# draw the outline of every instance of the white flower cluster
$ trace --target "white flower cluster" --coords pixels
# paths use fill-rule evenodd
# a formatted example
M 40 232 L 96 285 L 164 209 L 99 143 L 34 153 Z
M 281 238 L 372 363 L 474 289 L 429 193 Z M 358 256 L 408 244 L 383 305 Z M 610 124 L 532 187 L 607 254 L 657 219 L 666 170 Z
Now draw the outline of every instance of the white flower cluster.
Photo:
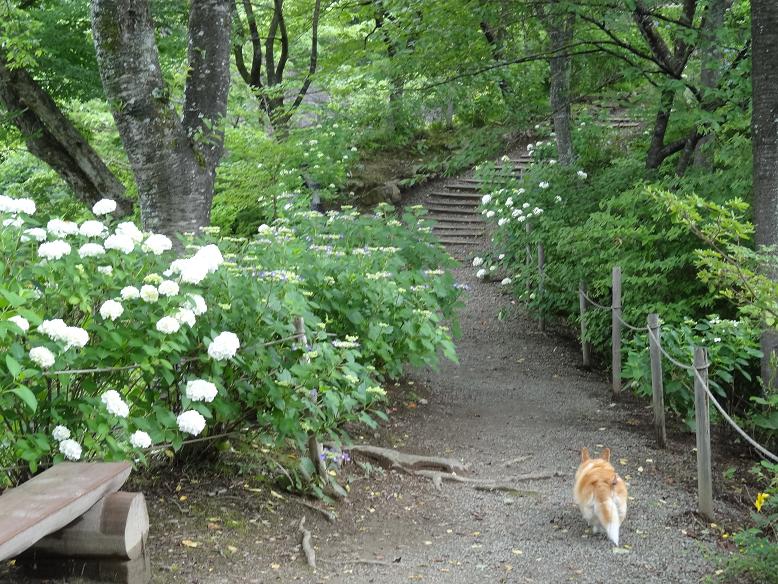
M 47 230 L 49 234 L 59 238 L 66 237 L 70 235 L 74 235 L 79 233 L 79 227 L 75 222 L 58 219 L 52 219 L 47 222 L 46 230 Z
M 79 227 L 79 233 L 85 237 L 105 237 L 107 234 L 107 227 L 102 222 L 95 220 L 86 220 Z
M 101 400 L 110 414 L 118 417 L 125 418 L 129 415 L 129 407 L 116 390 L 108 390 L 101 395 Z
M 0 195 L 0 212 L 13 214 L 22 213 L 29 215 L 35 214 L 36 210 L 36 205 L 34 201 L 26 198 L 18 199 L 14 199 L 4 195 Z
M 103 319 L 114 321 L 122 315 L 124 311 L 124 307 L 120 302 L 113 300 L 107 300 L 100 306 L 99 313 Z
M 180 329 L 180 322 L 174 318 L 169 316 L 165 316 L 158 320 L 156 324 L 156 330 L 164 334 L 172 334 L 177 333 Z
M 478 256 L 474 258 L 472 263 L 473 267 L 477 267 L 481 266 L 484 262 L 484 259 Z
M 79 327 L 68 326 L 62 319 L 55 319 L 51 320 L 45 320 L 38 326 L 37 330 L 41 333 L 47 336 L 52 340 L 65 343 L 65 350 L 75 347 L 80 348 L 84 347 L 89 341 L 89 336 L 86 330 Z
M 224 331 L 215 337 L 208 346 L 207 352 L 210 357 L 217 361 L 220 361 L 233 358 L 240 346 L 240 342 L 236 334 L 228 331 Z
M 103 198 L 95 203 L 92 208 L 93 213 L 98 216 L 109 214 L 116 210 L 117 206 L 116 202 L 114 200 Z
M 141 247 L 143 251 L 152 253 L 157 256 L 161 255 L 166 251 L 172 249 L 172 241 L 167 236 L 160 234 L 151 234 L 143 243 Z
M 173 261 L 166 275 L 178 274 L 181 280 L 186 283 L 198 284 L 208 275 L 215 272 L 224 263 L 224 259 L 218 247 L 212 243 L 201 248 L 190 258 L 180 259 Z
M 177 425 L 180 431 L 196 436 L 200 434 L 205 427 L 206 422 L 204 417 L 198 412 L 194 410 L 189 410 L 184 412 L 177 417 Z
M 78 253 L 81 259 L 92 257 L 99 257 L 105 255 L 106 252 L 104 247 L 97 243 L 86 243 L 79 248 Z
M 54 240 L 56 241 L 46 242 L 41 244 L 38 249 L 38 255 L 42 258 L 48 260 L 57 260 L 67 255 L 71 252 L 71 246 L 66 242 L 62 240 Z
M 20 315 L 17 315 L 12 317 L 8 318 L 8 321 L 12 322 L 24 332 L 28 331 L 30 327 L 29 321 Z
M 63 454 L 65 458 L 71 461 L 77 461 L 81 458 L 82 452 L 82 448 L 80 444 L 74 440 L 70 439 L 64 439 L 59 444 L 59 451 Z
M 142 449 L 148 448 L 152 445 L 152 441 L 148 433 L 138 430 L 131 435 L 129 440 L 131 445 L 135 448 Z
M 201 401 L 209 403 L 213 401 L 218 392 L 215 384 L 201 379 L 196 379 L 188 382 L 185 389 L 185 394 L 187 398 L 193 401 Z
M 54 364 L 56 359 L 54 354 L 46 347 L 35 347 L 30 350 L 29 354 L 30 360 L 40 367 L 46 369 L 50 367 Z

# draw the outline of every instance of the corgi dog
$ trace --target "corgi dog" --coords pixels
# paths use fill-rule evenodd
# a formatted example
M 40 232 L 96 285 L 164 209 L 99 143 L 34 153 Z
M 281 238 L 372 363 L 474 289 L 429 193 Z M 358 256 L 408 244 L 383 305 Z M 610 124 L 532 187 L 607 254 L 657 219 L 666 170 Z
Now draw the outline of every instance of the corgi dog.
M 593 533 L 598 533 L 601 528 L 613 543 L 618 546 L 620 525 L 625 520 L 627 503 L 627 489 L 625 483 L 610 463 L 610 448 L 603 448 L 599 458 L 590 458 L 588 448 L 583 448 L 581 452 L 581 462 L 575 476 L 574 497 L 583 517 L 592 528 Z

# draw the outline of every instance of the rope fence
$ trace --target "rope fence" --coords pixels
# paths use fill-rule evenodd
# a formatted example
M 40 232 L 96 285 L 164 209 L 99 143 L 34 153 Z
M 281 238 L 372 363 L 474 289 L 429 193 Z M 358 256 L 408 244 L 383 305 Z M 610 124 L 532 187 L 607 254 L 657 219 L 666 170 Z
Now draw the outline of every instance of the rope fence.
M 611 312 L 612 342 L 612 391 L 615 398 L 621 391 L 622 328 L 637 333 L 647 333 L 651 366 L 653 415 L 657 443 L 660 448 L 666 448 L 666 435 L 662 362 L 663 358 L 675 366 L 693 374 L 694 384 L 698 476 L 698 510 L 704 516 L 713 521 L 713 506 L 709 409 L 711 402 L 723 419 L 752 447 L 763 457 L 777 463 L 778 456 L 759 443 L 740 427 L 724 409 L 710 390 L 708 371 L 711 365 L 705 347 L 693 347 L 694 363 L 690 365 L 679 361 L 669 354 L 662 345 L 659 314 L 654 313 L 647 315 L 647 326 L 635 326 L 625 321 L 622 315 L 621 290 L 621 267 L 614 266 L 611 279 L 612 301 L 610 305 L 603 305 L 592 299 L 588 294 L 586 282 L 580 281 L 578 290 L 580 330 L 583 366 L 591 367 L 591 344 L 587 339 L 587 311 L 590 307 Z M 553 279 L 549 281 L 545 266 L 545 255 L 542 244 L 538 244 L 538 294 L 541 299 L 545 283 L 550 282 L 558 285 Z M 527 250 L 528 257 L 526 262 L 529 267 L 535 262 L 531 261 L 529 244 Z M 540 316 L 541 329 L 545 328 L 545 313 Z M 567 287 L 559 286 L 563 291 Z

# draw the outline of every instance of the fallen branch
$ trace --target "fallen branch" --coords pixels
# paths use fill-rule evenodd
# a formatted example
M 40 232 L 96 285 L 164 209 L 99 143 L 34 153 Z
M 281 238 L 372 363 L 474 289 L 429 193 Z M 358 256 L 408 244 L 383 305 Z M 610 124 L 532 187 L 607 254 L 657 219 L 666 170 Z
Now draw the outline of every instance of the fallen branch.
M 305 516 L 303 516 L 300 521 L 298 526 L 298 530 L 301 534 L 301 544 L 308 566 L 314 569 L 316 568 L 316 563 L 315 552 L 311 543 L 311 535 L 310 531 L 304 528 Z
M 475 490 L 492 492 L 497 491 L 502 491 L 509 492 L 519 497 L 528 496 L 538 496 L 540 492 L 532 490 L 525 490 L 519 489 L 512 485 L 508 484 L 495 484 L 493 485 L 483 484 L 474 486 Z
M 390 566 L 395 565 L 399 562 L 391 562 L 383 560 L 364 559 L 356 558 L 358 559 L 346 560 L 320 560 L 325 563 L 338 564 L 366 564 L 371 565 Z
M 501 464 L 502 467 L 508 467 L 525 461 L 533 457 L 531 456 L 533 455 L 524 455 L 526 456 L 521 456 L 507 461 Z
M 424 470 L 418 471 L 407 471 L 416 476 L 421 476 L 431 479 L 436 490 L 441 490 L 443 480 L 462 483 L 470 485 L 477 490 L 492 491 L 500 490 L 512 492 L 518 496 L 530 496 L 540 494 L 536 491 L 521 490 L 508 482 L 499 482 L 495 479 L 483 479 L 468 477 L 463 477 L 453 473 L 444 473 L 436 471 Z M 563 476 L 563 473 L 556 471 L 550 473 L 532 473 L 511 477 L 507 477 L 506 481 L 522 481 L 546 479 L 556 477 Z
M 441 471 L 449 473 L 465 473 L 469 471 L 468 466 L 455 459 L 410 454 L 404 453 L 391 449 L 367 445 L 355 445 L 345 449 L 353 453 L 360 454 L 394 468 L 413 472 L 422 470 Z

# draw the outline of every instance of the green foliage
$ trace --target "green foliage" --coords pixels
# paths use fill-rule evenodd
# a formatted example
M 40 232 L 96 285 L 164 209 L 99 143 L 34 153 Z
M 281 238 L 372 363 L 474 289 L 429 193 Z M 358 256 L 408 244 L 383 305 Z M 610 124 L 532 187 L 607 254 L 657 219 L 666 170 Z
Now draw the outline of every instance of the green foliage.
M 748 581 L 770 583 L 778 582 L 778 465 L 763 461 L 753 472 L 761 483 L 766 485 L 763 492 L 757 493 L 754 504 L 755 510 L 750 515 L 755 526 L 739 531 L 733 535 L 733 540 L 738 547 L 736 554 L 727 560 L 725 576 L 730 581 Z
M 0 289 L 0 422 L 4 430 L 0 451 L 0 467 L 13 467 L 23 460 L 33 473 L 41 464 L 74 455 L 51 435 L 57 425 L 66 426 L 87 459 L 145 459 L 145 449 L 133 446 L 129 437 L 136 431 L 146 432 L 155 448 L 179 450 L 196 431 L 186 430 L 176 416 L 192 410 L 205 418 L 205 437 L 231 432 L 236 438 L 258 435 L 265 444 L 294 443 L 303 448 L 308 433 L 331 434 L 336 439 L 345 420 L 374 425 L 384 393 L 380 382 L 400 375 L 404 363 L 435 365 L 439 352 L 455 360 L 451 332 L 442 323 L 453 318 L 458 296 L 451 277 L 438 268 L 451 262 L 434 243 L 419 209 L 404 215 L 407 227 L 391 217 L 391 207 L 369 217 L 350 211 L 323 216 L 307 211 L 262 227 L 257 237 L 186 240 L 186 251 L 200 253 L 191 265 L 177 261 L 145 235 L 129 254 L 114 248 L 111 239 L 80 234 L 67 235 L 58 243 L 63 257 L 54 257 L 25 230 L 37 224 L 33 218 L 20 214 L 21 225 L 0 229 L 0 249 L 8 260 L 3 267 Z M 220 358 L 210 350 L 224 330 L 236 334 L 241 346 L 232 358 Z M 217 395 L 202 400 L 185 389 L 195 379 L 214 383 Z M 308 329 L 309 348 L 292 340 L 294 315 L 302 316 Z M 50 332 L 55 318 L 72 327 L 67 334 Z M 123 414 L 106 392 L 114 390 L 129 408 Z M 49 350 L 54 363 L 40 358 L 32 348 Z M 198 274 L 194 264 L 210 266 L 211 274 Z M 56 224 L 48 224 L 49 239 L 55 241 Z M 4 482 L 15 479 L 17 470 L 3 473 Z M 126 223 L 117 230 L 130 234 Z

